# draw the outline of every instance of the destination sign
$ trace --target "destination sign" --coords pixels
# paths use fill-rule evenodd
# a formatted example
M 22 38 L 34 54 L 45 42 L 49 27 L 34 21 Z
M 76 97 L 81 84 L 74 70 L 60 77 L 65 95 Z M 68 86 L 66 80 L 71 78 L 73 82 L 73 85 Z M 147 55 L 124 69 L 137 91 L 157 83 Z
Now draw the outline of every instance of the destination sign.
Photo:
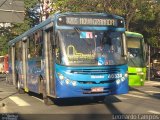
M 77 17 L 66 17 L 66 24 L 71 25 L 93 25 L 106 26 L 104 25 L 111 26 L 117 26 L 117 21 L 114 19 L 100 18 L 89 18 L 85 17 L 87 18 Z
M 81 26 L 104 26 L 119 27 L 124 27 L 124 20 L 120 18 L 111 17 L 103 16 L 80 16 L 76 15 L 78 16 L 61 16 L 59 17 L 57 22 L 59 26 L 60 25 L 69 25 L 69 26 L 71 25 L 76 26 L 80 25 Z

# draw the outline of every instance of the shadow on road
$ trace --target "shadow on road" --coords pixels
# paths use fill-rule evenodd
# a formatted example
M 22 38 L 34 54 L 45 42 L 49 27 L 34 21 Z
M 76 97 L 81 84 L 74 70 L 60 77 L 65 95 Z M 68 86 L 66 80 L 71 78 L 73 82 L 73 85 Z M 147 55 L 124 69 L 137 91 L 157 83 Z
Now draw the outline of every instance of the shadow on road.
M 160 88 L 160 86 L 154 86 L 152 87 Z
M 53 118 L 59 120 L 57 119 L 64 120 L 113 120 L 114 115 L 123 115 L 114 105 L 114 103 L 121 102 L 121 100 L 120 100 L 114 96 L 106 96 L 105 100 L 97 102 L 92 99 L 88 97 L 84 98 L 84 97 L 77 98 L 57 99 L 57 103 L 56 105 L 60 107 L 71 106 L 75 106 L 90 105 L 101 105 L 99 104 L 105 105 L 105 106 L 109 112 L 108 114 L 108 111 L 98 111 L 101 109 L 96 109 L 96 107 L 93 108 L 95 109 L 91 109 L 90 108 L 89 113 L 83 114 L 80 113 L 85 113 L 80 111 L 79 110 L 79 114 L 62 114 L 64 115 L 58 114 L 45 114 L 37 115 L 39 114 L 33 115 L 20 115 L 20 118 L 22 118 L 22 120 L 27 120 L 34 119 L 38 118 L 38 120 L 53 120 Z M 42 99 L 42 97 L 41 95 L 30 92 L 29 91 L 29 95 L 31 95 L 39 98 Z M 81 110 L 83 111 L 83 109 Z
M 159 100 L 160 98 L 160 93 L 156 92 L 158 93 L 153 93 L 152 95 L 144 91 L 140 90 L 135 87 L 130 87 L 130 91 L 136 91 L 144 94 L 149 97 L 154 98 Z M 160 88 L 160 86 L 154 86 L 152 87 L 156 87 Z

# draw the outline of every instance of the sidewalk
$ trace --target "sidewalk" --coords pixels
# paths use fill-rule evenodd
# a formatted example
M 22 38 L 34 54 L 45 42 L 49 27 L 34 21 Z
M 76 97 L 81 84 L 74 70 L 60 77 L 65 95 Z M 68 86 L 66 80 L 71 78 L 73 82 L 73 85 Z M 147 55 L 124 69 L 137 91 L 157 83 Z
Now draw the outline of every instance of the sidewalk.
M 143 85 L 148 86 L 152 86 L 157 85 L 155 86 L 160 86 L 160 81 L 145 81 L 145 84 Z
M 14 85 L 11 85 L 7 84 L 5 78 L 1 77 L 0 78 L 0 102 L 9 97 L 10 96 L 11 96 L 17 93 L 17 91 Z

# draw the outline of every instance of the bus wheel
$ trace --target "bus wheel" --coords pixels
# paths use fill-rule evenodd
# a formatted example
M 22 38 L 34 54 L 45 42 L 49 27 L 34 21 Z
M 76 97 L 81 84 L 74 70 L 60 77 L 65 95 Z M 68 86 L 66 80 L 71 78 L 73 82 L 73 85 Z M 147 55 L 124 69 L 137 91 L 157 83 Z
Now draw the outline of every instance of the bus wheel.
M 24 89 L 21 88 L 20 85 L 20 81 L 18 79 L 17 84 L 17 89 L 19 94 L 24 94 L 25 92 L 24 93 Z
M 105 98 L 105 96 L 94 96 L 93 98 L 94 102 L 104 102 Z
M 48 96 L 47 95 L 46 88 L 44 82 L 44 80 L 41 80 L 41 87 L 42 95 L 44 103 L 44 104 L 49 105 L 50 105 L 54 104 L 53 100 Z

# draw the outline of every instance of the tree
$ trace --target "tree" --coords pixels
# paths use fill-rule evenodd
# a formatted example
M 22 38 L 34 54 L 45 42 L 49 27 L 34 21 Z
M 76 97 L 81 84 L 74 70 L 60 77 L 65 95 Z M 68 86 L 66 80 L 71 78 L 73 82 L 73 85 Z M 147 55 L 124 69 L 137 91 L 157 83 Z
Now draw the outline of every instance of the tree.
M 0 43 L 0 51 L 1 49 L 0 55 L 4 55 L 7 54 L 8 50 L 7 51 L 8 47 L 8 41 L 9 41 L 17 36 L 30 28 L 32 24 L 33 20 L 28 17 L 30 15 L 26 14 L 28 13 L 26 12 L 25 18 L 23 23 L 12 23 L 12 26 L 7 28 L 1 28 L 1 32 L 0 41 L 1 45 Z M 31 7 L 32 7 L 36 4 L 38 0 L 24 0 L 25 5 L 25 9 L 26 11 Z

